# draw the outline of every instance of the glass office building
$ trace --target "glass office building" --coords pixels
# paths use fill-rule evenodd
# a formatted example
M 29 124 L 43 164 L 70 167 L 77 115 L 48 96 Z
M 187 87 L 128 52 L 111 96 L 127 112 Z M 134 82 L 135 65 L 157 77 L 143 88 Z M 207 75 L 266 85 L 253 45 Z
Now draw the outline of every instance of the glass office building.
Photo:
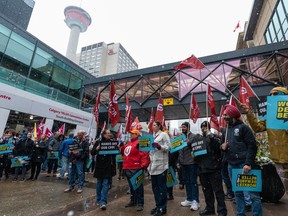
M 55 51 L 39 40 L 28 33 L 18 28 L 9 22 L 5 18 L 1 17 L 0 18 L 0 82 L 15 86 L 16 87 L 33 93 L 68 105 L 77 108 L 81 108 L 81 101 L 83 90 L 83 81 L 94 77 L 80 67 Z

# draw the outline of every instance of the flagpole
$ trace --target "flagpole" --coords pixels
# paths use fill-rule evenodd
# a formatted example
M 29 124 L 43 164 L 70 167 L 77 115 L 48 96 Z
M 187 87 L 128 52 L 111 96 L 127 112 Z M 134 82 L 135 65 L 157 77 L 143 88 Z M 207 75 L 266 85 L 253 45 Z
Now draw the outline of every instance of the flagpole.
M 208 123 L 208 89 L 209 83 L 207 83 L 206 97 L 206 119 Z
M 188 116 L 189 121 L 190 129 L 191 127 L 190 121 L 191 119 L 191 111 L 192 101 L 193 95 L 192 94 L 194 93 L 191 92 L 191 98 L 189 112 L 189 118 Z

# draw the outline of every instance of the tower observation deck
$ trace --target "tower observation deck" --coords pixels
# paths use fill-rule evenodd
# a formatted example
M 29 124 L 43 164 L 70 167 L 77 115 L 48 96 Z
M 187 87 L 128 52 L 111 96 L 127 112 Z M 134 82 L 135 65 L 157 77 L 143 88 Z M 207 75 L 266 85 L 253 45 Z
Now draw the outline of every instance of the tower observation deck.
M 66 52 L 66 57 L 71 60 L 75 62 L 77 49 L 79 38 L 79 36 L 81 32 L 85 32 L 90 24 L 91 24 L 92 20 L 90 16 L 86 11 L 79 7 L 73 6 L 69 6 L 64 9 L 65 20 L 64 20 L 67 25 L 71 30 L 70 33 L 69 40 Z

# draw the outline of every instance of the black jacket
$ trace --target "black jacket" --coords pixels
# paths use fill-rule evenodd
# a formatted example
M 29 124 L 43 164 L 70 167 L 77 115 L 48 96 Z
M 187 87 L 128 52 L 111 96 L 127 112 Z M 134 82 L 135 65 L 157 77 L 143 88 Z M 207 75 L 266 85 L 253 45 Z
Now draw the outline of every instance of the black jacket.
M 100 145 L 101 140 L 98 140 L 94 145 L 91 151 L 91 155 L 93 156 L 96 155 L 96 160 L 95 164 L 94 177 L 97 178 L 108 178 L 112 177 L 116 175 L 116 157 L 114 154 L 108 155 L 99 155 L 97 150 L 96 149 L 98 145 Z M 103 140 L 101 141 L 109 141 L 107 140 L 101 139 Z
M 14 155 L 17 156 L 27 156 L 31 158 L 33 154 L 34 141 L 30 139 L 26 138 L 28 139 L 22 140 L 21 138 L 15 146 L 14 151 Z
M 221 152 L 220 145 L 220 141 L 217 137 L 213 136 L 210 138 L 211 137 L 203 136 L 200 135 L 195 137 L 195 141 L 197 141 L 197 139 L 203 139 L 203 140 L 206 145 L 207 154 L 200 155 L 196 157 L 195 158 L 198 164 L 200 173 L 209 173 L 217 171 L 221 169 L 222 154 Z
M 244 163 L 246 165 L 253 166 L 255 163 L 255 159 L 257 151 L 256 139 L 251 129 L 245 124 L 240 120 L 237 120 L 232 126 L 228 127 L 227 139 L 228 147 L 225 152 L 225 156 L 229 164 L 234 165 L 239 165 Z M 225 141 L 225 137 L 226 131 L 224 131 L 222 135 L 221 142 L 222 143 L 226 142 Z

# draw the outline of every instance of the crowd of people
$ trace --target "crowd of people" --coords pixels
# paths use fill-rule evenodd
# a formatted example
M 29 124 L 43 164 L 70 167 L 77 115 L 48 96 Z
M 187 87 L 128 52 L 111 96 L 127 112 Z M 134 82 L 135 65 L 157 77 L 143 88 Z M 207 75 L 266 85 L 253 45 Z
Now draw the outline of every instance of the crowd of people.
M 150 213 L 155 216 L 167 214 L 167 201 L 173 199 L 173 187 L 167 187 L 167 173 L 170 166 L 176 171 L 181 186 L 186 192 L 186 199 L 179 204 L 184 207 L 188 207 L 193 211 L 198 211 L 200 207 L 199 194 L 199 180 L 203 191 L 205 202 L 205 207 L 199 211 L 199 215 L 213 215 L 224 216 L 228 215 L 225 200 L 235 200 L 237 212 L 237 216 L 245 215 L 246 210 L 251 210 L 254 216 L 262 216 L 262 209 L 261 198 L 258 192 L 232 191 L 231 181 L 232 175 L 232 169 L 242 169 L 243 175 L 255 168 L 255 159 L 257 151 L 257 145 L 255 137 L 255 132 L 266 130 L 265 123 L 258 122 L 250 108 L 241 103 L 242 111 L 248 115 L 248 119 L 251 123 L 252 129 L 241 120 L 241 112 L 237 107 L 227 104 L 224 108 L 223 117 L 227 125 L 219 134 L 212 134 L 209 122 L 205 121 L 201 123 L 202 134 L 195 134 L 190 131 L 190 125 L 187 121 L 181 125 L 182 133 L 186 138 L 187 146 L 171 154 L 170 136 L 164 131 L 161 122 L 153 122 L 153 133 L 154 141 L 152 145 L 153 149 L 148 152 L 141 151 L 139 145 L 140 131 L 134 129 L 130 131 L 131 139 L 125 143 L 119 142 L 118 147 L 123 159 L 118 180 L 125 176 L 129 185 L 130 199 L 125 208 L 136 206 L 136 211 L 142 211 L 144 207 L 144 189 L 143 184 L 136 188 L 132 186 L 131 178 L 138 172 L 148 173 L 151 181 L 155 204 Z M 100 138 L 90 143 L 84 130 L 79 130 L 75 136 L 72 132 L 67 138 L 62 134 L 56 134 L 48 140 L 44 133 L 39 140 L 32 140 L 30 132 L 22 134 L 21 138 L 17 137 L 14 130 L 7 129 L 0 141 L 0 146 L 8 144 L 11 151 L 0 154 L 0 180 L 3 174 L 7 180 L 14 173 L 13 181 L 17 181 L 21 170 L 20 181 L 30 180 L 34 181 L 38 179 L 41 170 L 46 162 L 48 166 L 47 177 L 56 176 L 58 168 L 58 161 L 61 161 L 61 170 L 57 179 L 63 180 L 65 173 L 69 172 L 69 187 L 63 191 L 67 193 L 72 192 L 77 185 L 77 193 L 82 193 L 85 180 L 85 172 L 87 168 L 87 161 L 92 160 L 93 176 L 97 179 L 96 188 L 97 205 L 104 211 L 107 207 L 109 189 L 112 179 L 117 174 L 115 154 L 99 154 L 102 142 L 109 142 L 116 139 L 108 128 L 103 131 Z M 286 167 L 287 162 L 287 155 L 283 155 L 274 149 L 273 142 L 270 140 L 272 158 L 278 166 Z M 195 156 L 192 146 L 201 140 L 205 145 L 205 154 Z M 27 157 L 21 165 L 13 168 L 11 158 Z M 271 95 L 278 93 L 288 94 L 287 89 L 278 87 L 271 90 Z M 31 169 L 29 178 L 25 179 L 29 169 Z M 283 131 L 286 133 L 283 140 L 287 140 L 287 131 Z M 269 134 L 269 139 L 273 139 L 273 135 Z M 226 186 L 225 191 L 222 185 Z

